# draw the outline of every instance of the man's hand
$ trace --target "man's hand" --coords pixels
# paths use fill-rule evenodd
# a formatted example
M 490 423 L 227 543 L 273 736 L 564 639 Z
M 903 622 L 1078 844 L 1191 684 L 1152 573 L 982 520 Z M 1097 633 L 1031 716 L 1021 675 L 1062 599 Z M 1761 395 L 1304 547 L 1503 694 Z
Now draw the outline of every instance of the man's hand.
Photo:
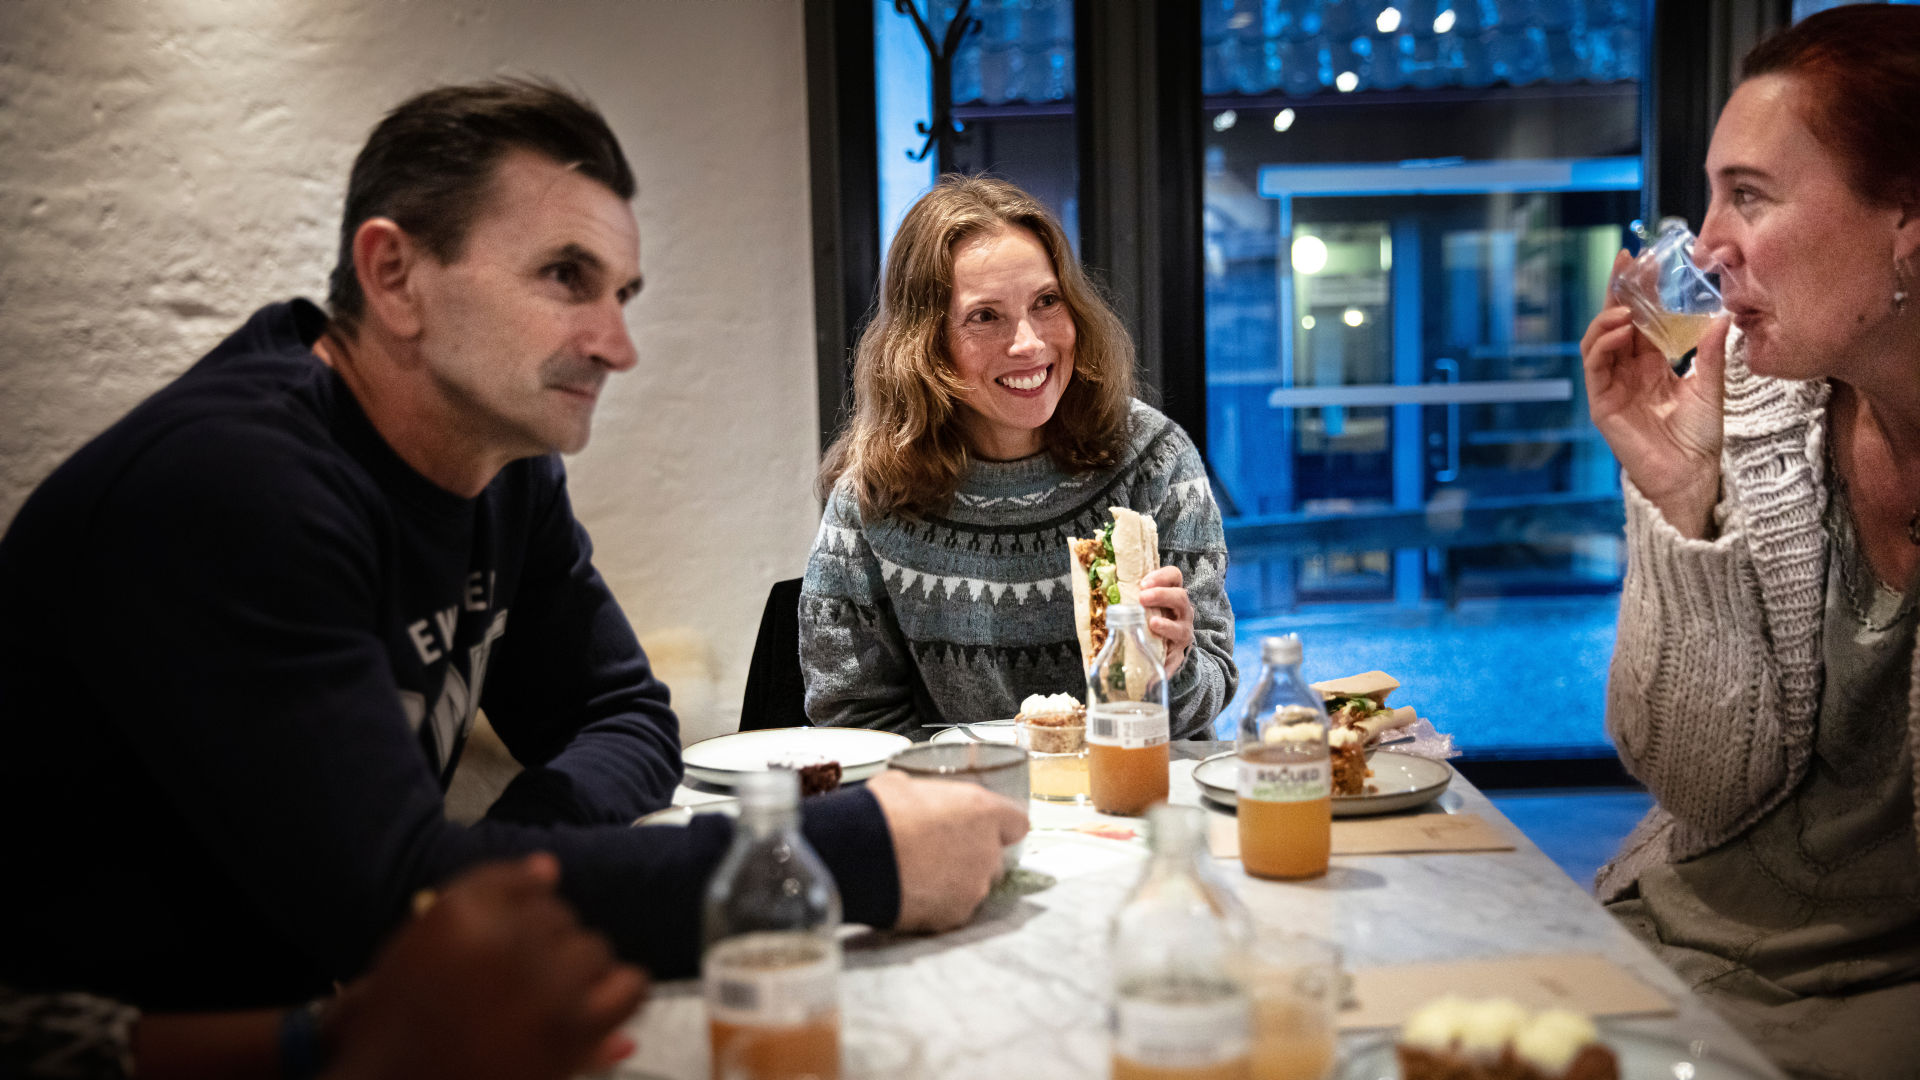
M 1023 838 L 1029 829 L 1026 808 L 974 784 L 910 778 L 888 770 L 866 784 L 877 800 L 888 823 L 900 876 L 901 902 L 896 929 L 940 931 L 963 925 L 983 900 L 1002 869 L 1002 848 Z
M 617 962 L 604 938 L 582 928 L 555 890 L 561 871 L 551 855 L 541 854 L 473 869 L 444 890 L 423 914 L 396 934 L 369 976 L 343 994 L 329 1028 L 336 1066 L 327 1075 L 376 1080 L 443 1077 L 470 1080 L 557 1080 L 608 1067 L 632 1051 L 632 1042 L 618 1030 L 644 1000 L 648 981 L 639 969 Z

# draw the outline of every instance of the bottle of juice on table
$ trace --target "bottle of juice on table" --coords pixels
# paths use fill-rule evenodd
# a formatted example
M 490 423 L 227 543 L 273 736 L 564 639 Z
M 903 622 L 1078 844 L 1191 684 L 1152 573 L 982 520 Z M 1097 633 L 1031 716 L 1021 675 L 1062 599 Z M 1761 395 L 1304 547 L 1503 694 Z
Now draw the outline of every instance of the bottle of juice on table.
M 1253 1004 L 1237 959 L 1253 942 L 1251 922 L 1236 897 L 1213 877 L 1205 847 L 1205 817 L 1201 810 L 1162 803 L 1149 812 L 1151 855 L 1145 874 L 1115 918 L 1110 946 L 1114 985 L 1112 1080 L 1244 1080 L 1248 1073 L 1253 1037 Z
M 734 839 L 708 886 L 704 904 L 702 978 L 709 1025 L 713 1080 L 837 1080 L 840 1074 L 839 945 L 836 934 L 841 917 L 841 903 L 832 876 L 800 832 L 798 776 L 786 769 L 745 775 L 736 788 L 742 808 Z
M 1239 763 L 1237 814 L 1241 857 L 1248 874 L 1269 878 L 1294 879 L 1321 876 L 1328 868 L 1331 833 L 1331 771 L 1328 748 L 1328 716 L 1319 694 L 1307 684 L 1299 669 L 1304 655 L 1297 635 L 1263 639 L 1261 672 L 1239 725 L 1237 744 Z
M 1165 671 L 1147 636 L 1145 611 L 1137 605 L 1115 604 L 1106 609 L 1108 638 L 1088 669 L 1088 685 L 1086 741 L 1089 751 L 1089 783 L 1091 802 L 1097 811 L 1113 814 L 1141 814 L 1150 806 L 1167 798 L 1169 790 L 1169 698 Z

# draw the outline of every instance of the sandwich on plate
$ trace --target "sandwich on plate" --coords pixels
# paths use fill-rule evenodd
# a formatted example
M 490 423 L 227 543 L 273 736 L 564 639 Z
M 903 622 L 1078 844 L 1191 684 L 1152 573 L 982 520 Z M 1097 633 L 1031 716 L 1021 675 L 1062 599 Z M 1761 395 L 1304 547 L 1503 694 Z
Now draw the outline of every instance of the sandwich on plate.
M 1401 684 L 1383 671 L 1372 671 L 1357 675 L 1310 684 L 1321 695 L 1334 728 L 1350 728 L 1360 733 L 1368 746 L 1377 744 L 1385 732 L 1413 724 L 1417 719 L 1416 711 L 1412 706 L 1389 707 L 1385 700 Z

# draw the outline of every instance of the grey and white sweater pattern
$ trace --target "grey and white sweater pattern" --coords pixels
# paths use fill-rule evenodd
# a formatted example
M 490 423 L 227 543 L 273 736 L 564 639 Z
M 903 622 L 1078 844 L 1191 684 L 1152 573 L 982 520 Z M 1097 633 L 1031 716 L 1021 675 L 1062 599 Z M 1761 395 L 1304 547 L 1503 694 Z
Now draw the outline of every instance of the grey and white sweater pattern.
M 1180 568 L 1195 608 L 1195 643 L 1172 683 L 1174 737 L 1202 734 L 1233 693 L 1238 678 L 1232 657 L 1233 623 L 1224 588 L 1227 557 L 1221 521 L 1199 454 L 1181 428 L 1138 401 L 1131 410 L 1128 448 L 1116 467 L 1075 475 L 1064 474 L 1044 455 L 1010 463 L 976 462 L 944 514 L 864 522 L 848 481 L 831 494 L 812 550 L 800 600 L 801 652 L 809 717 L 815 724 L 882 728 L 925 738 L 922 725 L 1010 718 L 1026 694 L 1062 692 L 1083 696 L 1085 687 L 1070 598 L 1068 538 L 1091 535 L 1109 519 L 1108 506 L 1128 506 L 1156 520 L 1163 562 Z

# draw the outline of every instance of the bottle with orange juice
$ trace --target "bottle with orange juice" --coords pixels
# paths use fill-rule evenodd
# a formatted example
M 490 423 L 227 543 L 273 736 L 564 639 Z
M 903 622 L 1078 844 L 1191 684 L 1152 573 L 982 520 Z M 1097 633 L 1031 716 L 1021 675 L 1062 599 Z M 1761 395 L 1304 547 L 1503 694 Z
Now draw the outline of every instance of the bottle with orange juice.
M 1138 605 L 1114 604 L 1106 609 L 1108 638 L 1088 669 L 1087 734 L 1090 802 L 1101 813 L 1136 815 L 1168 797 L 1170 761 L 1169 695 L 1165 670 L 1147 637 L 1145 610 Z
M 1264 878 L 1295 879 L 1322 876 L 1328 868 L 1331 834 L 1331 770 L 1328 747 L 1329 718 L 1319 694 L 1308 685 L 1300 669 L 1304 653 L 1298 636 L 1289 635 L 1262 640 L 1262 669 L 1239 725 L 1237 744 L 1239 767 L 1236 809 L 1241 857 L 1247 873 Z
M 836 935 L 842 908 L 833 877 L 800 832 L 798 774 L 785 769 L 744 775 L 736 788 L 742 808 L 734 839 L 708 886 L 703 915 L 704 947 L 702 974 L 712 1056 L 711 1080 L 838 1080 L 840 1073 L 839 979 L 842 953 Z
M 1253 1044 L 1253 1004 L 1240 958 L 1253 943 L 1252 922 L 1234 894 L 1213 877 L 1205 847 L 1205 815 L 1199 809 L 1161 803 L 1148 812 L 1151 855 L 1145 874 L 1116 916 L 1110 945 L 1115 997 L 1112 1013 L 1112 1080 L 1247 1080 Z

